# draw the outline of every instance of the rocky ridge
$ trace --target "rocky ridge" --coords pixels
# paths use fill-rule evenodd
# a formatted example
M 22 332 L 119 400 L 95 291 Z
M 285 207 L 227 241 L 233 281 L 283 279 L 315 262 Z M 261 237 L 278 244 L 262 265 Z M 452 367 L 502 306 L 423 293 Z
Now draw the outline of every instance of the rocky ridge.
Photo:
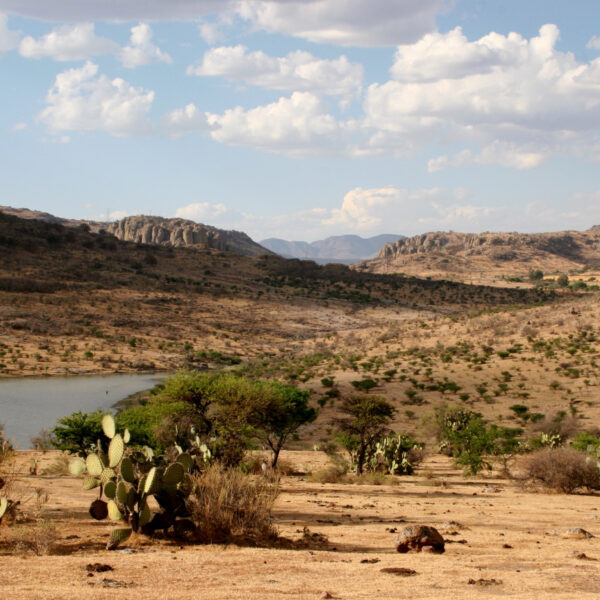
M 600 227 L 596 226 L 584 232 L 573 231 L 533 234 L 509 233 L 484 233 L 478 234 L 447 232 L 434 232 L 398 240 L 384 245 L 375 259 L 356 264 L 355 269 L 377 273 L 412 272 L 425 272 L 456 273 L 483 270 L 511 271 L 522 272 L 532 268 L 551 272 L 600 267 Z
M 185 219 L 150 216 L 130 216 L 114 222 L 106 222 L 86 220 L 65 219 L 43 212 L 20 208 L 0 206 L 0 212 L 26 219 L 31 219 L 73 227 L 87 225 L 93 233 L 103 230 L 123 241 L 164 246 L 209 248 L 241 254 L 247 256 L 258 256 L 271 253 L 271 251 L 256 243 L 245 233 L 236 231 L 224 230 Z

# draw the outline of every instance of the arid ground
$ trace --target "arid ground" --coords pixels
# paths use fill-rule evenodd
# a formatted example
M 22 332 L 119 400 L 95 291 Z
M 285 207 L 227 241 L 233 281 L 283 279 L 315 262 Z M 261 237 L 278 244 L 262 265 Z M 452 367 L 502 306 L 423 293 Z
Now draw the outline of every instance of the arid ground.
M 227 546 L 182 546 L 174 542 L 137 540 L 116 551 L 103 550 L 112 525 L 91 520 L 87 512 L 91 493 L 82 491 L 80 481 L 70 476 L 22 476 L 17 484 L 22 498 L 43 498 L 26 503 L 30 522 L 4 530 L 0 550 L 2 564 L 1 595 L 5 600 L 143 599 L 234 598 L 254 599 L 277 598 L 319 599 L 326 593 L 340 599 L 428 598 L 596 598 L 600 593 L 600 544 L 598 537 L 578 539 L 567 536 L 569 528 L 580 528 L 600 537 L 598 496 L 545 494 L 526 491 L 517 482 L 491 476 L 464 479 L 445 457 L 431 456 L 414 476 L 397 478 L 396 485 L 313 484 L 306 475 L 283 477 L 273 518 L 280 535 L 291 540 L 301 540 L 307 527 L 311 540 L 292 549 Z M 399 554 L 394 551 L 395 532 L 408 524 L 429 524 L 441 530 L 447 542 L 445 554 Z M 316 469 L 327 460 L 321 452 L 287 452 L 283 458 L 305 472 Z M 417 571 L 408 577 L 381 571 L 386 568 L 402 568 Z M 41 471 L 56 459 L 56 453 L 44 454 L 39 465 Z M 90 574 L 87 565 L 109 565 L 112 570 Z M 19 463 L 25 468 L 33 453 L 23 453 Z

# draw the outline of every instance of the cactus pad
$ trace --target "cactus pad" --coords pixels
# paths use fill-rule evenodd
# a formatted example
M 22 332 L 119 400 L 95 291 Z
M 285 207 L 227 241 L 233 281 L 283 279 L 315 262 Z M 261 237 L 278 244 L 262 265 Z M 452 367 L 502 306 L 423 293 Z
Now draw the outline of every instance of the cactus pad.
M 146 475 L 146 477 L 143 488 L 143 492 L 146 494 L 153 494 L 157 492 L 160 486 L 160 476 L 157 468 L 153 467 Z
M 1 499 L 0 497 L 0 521 L 8 509 L 8 502 L 7 498 L 2 497 Z
M 87 470 L 90 475 L 94 477 L 99 477 L 104 469 L 104 466 L 98 455 L 94 454 L 89 454 L 86 459 L 86 464 Z
M 104 433 L 108 438 L 112 439 L 115 435 L 116 428 L 115 427 L 115 421 L 111 415 L 108 414 L 103 417 L 102 422 L 102 428 Z
M 116 483 L 113 481 L 108 481 L 104 486 L 104 493 L 106 497 L 112 500 L 114 500 L 116 496 Z
M 109 500 L 107 507 L 108 515 L 111 520 L 117 521 L 122 520 L 123 516 L 117 505 L 113 500 Z
M 112 531 L 109 540 L 107 544 L 107 549 L 111 550 L 115 548 L 119 545 L 125 541 L 131 536 L 132 530 L 129 528 L 125 529 L 117 529 Z
M 150 510 L 146 501 L 144 500 L 140 510 L 139 525 L 141 528 L 151 521 L 152 514 Z
M 175 486 L 183 480 L 184 474 L 184 468 L 182 464 L 178 462 L 175 462 L 168 467 L 165 471 L 162 478 L 164 485 L 169 486 Z
M 98 499 L 93 502 L 90 507 L 89 512 L 92 517 L 97 520 L 101 520 L 105 519 L 108 515 L 107 503 L 103 501 Z
M 117 466 L 123 457 L 125 446 L 123 438 L 117 433 L 112 439 L 109 446 L 108 451 L 109 463 L 109 467 L 113 468 Z
M 185 471 L 189 471 L 193 468 L 194 464 L 194 461 L 190 455 L 188 454 L 182 453 L 184 454 L 181 454 L 177 457 L 176 462 L 182 465 Z
M 132 460 L 128 458 L 124 458 L 121 463 L 120 467 L 120 471 L 122 478 L 126 481 L 130 483 L 135 483 L 135 475 Z
M 100 478 L 102 484 L 106 484 L 107 483 L 113 479 L 116 478 L 116 473 L 113 469 L 109 468 L 105 468 L 102 472 Z
M 86 470 L 86 462 L 81 459 L 74 459 L 69 462 L 68 468 L 71 474 L 75 476 L 79 476 L 83 474 Z
M 93 489 L 97 487 L 101 484 L 100 480 L 94 477 L 89 477 L 89 476 L 84 479 L 83 488 L 85 490 L 89 490 Z
M 123 436 L 123 440 L 125 443 L 126 444 L 130 442 L 131 436 L 130 431 L 127 429 L 125 429 Z

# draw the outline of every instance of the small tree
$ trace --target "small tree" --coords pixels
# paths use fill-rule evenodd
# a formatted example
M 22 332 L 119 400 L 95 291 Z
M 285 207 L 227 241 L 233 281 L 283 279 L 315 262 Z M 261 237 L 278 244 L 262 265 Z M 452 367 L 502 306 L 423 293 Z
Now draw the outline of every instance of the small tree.
M 105 412 L 99 411 L 88 413 L 77 412 L 62 418 L 57 421 L 57 426 L 51 431 L 54 438 L 52 443 L 57 449 L 71 453 L 78 454 L 83 457 L 96 448 L 97 441 L 102 435 L 102 427 L 101 423 Z
M 567 275 L 566 274 L 562 274 L 557 278 L 556 282 L 559 287 L 563 287 L 564 288 L 568 287 L 569 283 L 569 279 Z
M 281 450 L 289 439 L 294 436 L 302 425 L 314 421 L 317 415 L 316 410 L 308 405 L 310 392 L 301 390 L 297 388 L 279 383 L 262 384 L 265 401 L 256 414 L 254 419 L 258 437 L 266 443 L 273 453 L 271 467 L 276 468 L 279 455 Z
M 369 448 L 389 432 L 388 426 L 395 411 L 394 407 L 381 396 L 355 395 L 344 400 L 339 410 L 347 417 L 338 420 L 338 438 L 341 444 L 350 454 L 356 466 L 356 473 L 359 475 L 363 473 L 365 461 Z
M 544 276 L 544 274 L 542 270 L 538 269 L 531 269 L 528 276 L 530 281 L 535 282 L 543 280 Z

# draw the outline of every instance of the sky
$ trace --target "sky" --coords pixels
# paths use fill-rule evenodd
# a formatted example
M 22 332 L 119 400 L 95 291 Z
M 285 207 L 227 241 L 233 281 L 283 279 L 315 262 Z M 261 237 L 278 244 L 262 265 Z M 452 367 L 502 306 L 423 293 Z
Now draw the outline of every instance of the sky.
M 270 237 L 311 241 L 334 235 L 419 234 L 436 230 L 537 232 L 587 228 L 600 223 L 600 2 L 589 0 L 186 0 L 0 0 L 0 204 L 48 212 L 62 217 L 110 220 L 138 214 L 185 218 L 222 228 L 244 231 L 257 241 Z

